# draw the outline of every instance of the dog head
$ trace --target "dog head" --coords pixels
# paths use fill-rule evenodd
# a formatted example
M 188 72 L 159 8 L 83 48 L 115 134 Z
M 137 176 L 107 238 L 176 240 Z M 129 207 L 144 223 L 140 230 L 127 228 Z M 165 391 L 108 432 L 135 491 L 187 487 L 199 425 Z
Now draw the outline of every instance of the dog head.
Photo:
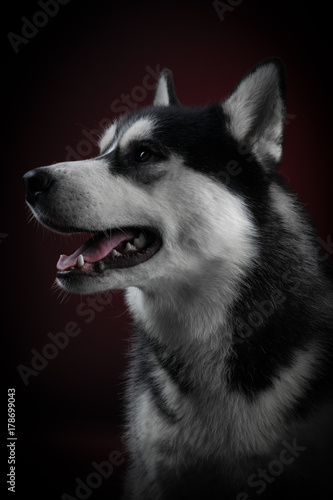
M 255 195 L 260 200 L 275 174 L 281 159 L 284 115 L 284 88 L 281 64 L 275 60 L 267 60 L 246 75 L 233 92 L 223 103 L 194 108 L 180 105 L 175 92 L 171 72 L 167 69 L 161 73 L 155 93 L 153 105 L 128 114 L 111 124 L 100 140 L 100 152 L 97 157 L 89 160 L 62 163 L 29 171 L 24 177 L 27 203 L 36 217 L 44 226 L 58 233 L 90 233 L 88 240 L 69 256 L 61 255 L 57 265 L 57 283 L 71 292 L 88 293 L 117 288 L 153 286 L 156 281 L 161 286 L 200 277 L 210 269 L 224 280 L 227 290 L 229 281 L 241 276 L 256 255 L 256 235 L 253 213 L 248 202 Z

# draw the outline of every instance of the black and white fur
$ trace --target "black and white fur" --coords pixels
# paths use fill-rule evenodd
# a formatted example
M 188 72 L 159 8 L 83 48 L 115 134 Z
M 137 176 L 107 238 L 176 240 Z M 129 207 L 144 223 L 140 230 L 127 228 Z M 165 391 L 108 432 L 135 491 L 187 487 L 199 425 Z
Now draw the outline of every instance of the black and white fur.
M 60 232 L 81 230 L 102 231 L 117 227 L 153 228 L 161 237 L 162 247 L 148 260 L 135 266 L 115 269 L 101 268 L 97 274 L 72 271 L 58 274 L 57 283 L 70 292 L 87 293 L 123 288 L 137 328 L 132 350 L 133 355 L 127 391 L 127 432 L 131 462 L 125 484 L 125 500 L 230 499 L 326 499 L 329 490 L 332 461 L 332 339 L 333 329 L 332 284 L 322 263 L 317 257 L 316 238 L 307 216 L 278 173 L 282 155 L 285 97 L 284 71 L 280 60 L 270 59 L 257 66 L 245 76 L 226 101 L 198 108 L 181 106 L 176 96 L 170 70 L 164 70 L 160 76 L 153 105 L 122 117 L 108 128 L 100 142 L 100 155 L 94 159 L 64 163 L 38 169 L 26 175 L 27 190 L 39 195 L 30 196 L 30 205 L 35 215 L 44 225 Z M 302 447 L 280 473 L 261 480 L 261 489 L 256 475 L 284 453 L 287 444 Z

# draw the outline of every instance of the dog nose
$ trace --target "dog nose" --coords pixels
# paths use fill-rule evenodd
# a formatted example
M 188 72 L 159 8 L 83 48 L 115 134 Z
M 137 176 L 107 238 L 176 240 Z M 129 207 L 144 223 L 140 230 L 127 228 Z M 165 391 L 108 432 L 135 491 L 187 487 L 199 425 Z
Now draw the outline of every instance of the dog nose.
M 42 169 L 42 168 L 38 168 L 27 172 L 23 177 L 23 179 L 26 191 L 26 200 L 32 205 L 34 204 L 39 196 L 46 193 L 50 190 L 50 187 L 54 184 L 55 180 L 48 171 Z

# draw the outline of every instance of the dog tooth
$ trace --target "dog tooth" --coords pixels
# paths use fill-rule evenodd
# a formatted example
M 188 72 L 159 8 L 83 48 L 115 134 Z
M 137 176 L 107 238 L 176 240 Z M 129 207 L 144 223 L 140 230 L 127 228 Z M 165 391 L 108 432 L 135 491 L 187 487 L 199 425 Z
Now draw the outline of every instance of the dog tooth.
M 128 241 L 125 247 L 124 252 L 126 253 L 130 251 L 135 251 L 137 250 L 136 246 L 135 246 L 130 243 Z
M 77 268 L 82 268 L 84 264 L 84 259 L 81 253 L 78 258 L 77 264 Z
M 140 233 L 139 238 L 135 238 L 133 242 L 138 249 L 142 249 L 146 244 L 146 238 L 143 233 Z
M 117 257 L 121 255 L 122 254 L 117 251 L 118 250 L 113 249 L 112 251 L 112 255 L 113 257 Z

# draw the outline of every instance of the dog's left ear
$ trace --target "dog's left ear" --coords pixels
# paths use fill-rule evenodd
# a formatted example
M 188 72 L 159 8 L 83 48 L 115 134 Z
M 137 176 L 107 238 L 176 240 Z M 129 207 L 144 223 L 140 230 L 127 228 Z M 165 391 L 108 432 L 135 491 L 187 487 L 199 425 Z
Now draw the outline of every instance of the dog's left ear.
M 246 150 L 250 150 L 260 162 L 266 168 L 280 163 L 282 156 L 283 131 L 285 118 L 285 74 L 282 62 L 278 59 L 268 59 L 254 68 L 250 73 L 243 78 L 232 93 L 222 104 L 230 133 Z
M 180 104 L 176 95 L 174 87 L 172 72 L 168 69 L 164 69 L 161 73 L 158 82 L 155 92 L 153 104 L 156 105 L 162 105 L 166 106 L 171 105 L 178 105 Z

